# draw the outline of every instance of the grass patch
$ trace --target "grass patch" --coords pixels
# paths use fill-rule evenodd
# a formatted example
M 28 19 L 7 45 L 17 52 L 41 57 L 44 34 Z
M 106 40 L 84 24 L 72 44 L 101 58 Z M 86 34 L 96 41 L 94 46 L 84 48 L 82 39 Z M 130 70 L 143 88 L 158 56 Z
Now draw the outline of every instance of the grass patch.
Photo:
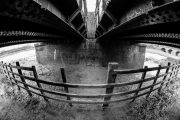
M 151 96 L 147 99 L 140 99 L 140 100 L 135 102 L 131 104 L 130 105 L 130 109 L 127 113 L 129 117 L 130 116 L 135 119 L 140 120 L 153 120 L 164 119 L 165 117 L 165 109 L 170 106 L 174 103 L 175 103 L 177 99 L 176 100 L 176 95 L 177 95 L 175 91 L 179 88 L 179 85 L 176 85 L 175 83 L 173 84 L 172 84 L 166 88 L 165 87 L 162 91 L 158 93 L 158 92 Z

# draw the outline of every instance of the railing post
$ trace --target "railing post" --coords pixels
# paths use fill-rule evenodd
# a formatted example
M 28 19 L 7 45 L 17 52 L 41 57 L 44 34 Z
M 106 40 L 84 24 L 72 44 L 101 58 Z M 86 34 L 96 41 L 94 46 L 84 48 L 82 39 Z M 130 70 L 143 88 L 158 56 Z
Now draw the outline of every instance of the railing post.
M 115 81 L 117 74 L 114 73 L 114 69 L 118 69 L 118 63 L 109 63 L 108 66 L 108 78 L 107 82 L 108 84 L 113 83 L 115 83 Z M 113 91 L 114 87 L 112 86 L 113 87 L 106 88 L 106 94 L 111 94 Z M 111 96 L 106 96 L 108 97 L 104 97 L 104 101 L 109 101 L 111 98 Z M 103 104 L 103 107 L 105 108 L 110 104 Z
M 0 63 L 0 73 L 4 76 L 2 65 L 3 66 L 2 60 Z
M 141 80 L 145 79 L 145 78 L 147 71 L 145 71 L 142 73 Z M 137 90 L 138 90 L 140 89 L 143 83 L 143 81 L 141 81 L 138 85 Z M 137 94 L 138 96 L 139 91 L 138 91 L 134 94 L 134 98 Z M 149 67 L 145 66 L 144 69 L 147 69 Z M 135 97 L 132 101 L 133 102 L 134 102 L 136 98 Z
M 174 77 L 175 75 L 175 79 L 176 78 L 178 74 L 179 70 L 179 65 L 177 63 L 176 70 Z
M 32 96 L 32 94 L 29 89 L 27 85 L 23 84 L 26 89 L 28 94 L 30 95 L 28 96 Z M 19 75 L 23 76 L 22 71 L 19 67 L 18 71 Z M 26 83 L 25 79 L 22 77 L 20 77 L 21 81 L 24 83 Z M 20 67 L 20 66 L 19 62 L 16 62 L 16 66 Z
M 174 69 L 175 67 L 172 67 L 171 72 L 171 73 L 166 84 L 166 88 L 170 82 L 172 78 L 174 73 Z M 172 65 L 174 66 L 174 64 Z
M 10 63 L 9 62 L 10 70 L 12 73 L 13 74 L 11 74 L 14 79 L 15 79 L 15 77 L 13 73 L 13 70 Z M 20 88 L 17 84 L 18 90 L 20 90 Z M 17 81 L 14 80 L 15 83 L 18 84 Z M 11 78 L 11 80 L 12 80 L 12 79 Z
M 158 72 L 157 70 L 156 76 L 154 80 L 152 85 L 153 85 L 155 84 L 157 80 L 161 69 L 161 65 L 159 65 Z M 154 86 L 152 86 L 150 89 L 150 90 L 146 97 L 147 99 L 150 95 L 152 90 L 153 90 Z
M 170 82 L 176 78 L 178 73 L 178 65 L 176 64 L 174 68 L 172 74 L 173 72 L 171 80 L 168 82 Z
M 12 85 L 14 84 L 12 81 L 12 79 L 9 72 L 8 67 L 8 66 L 5 66 L 6 71 L 8 76 L 8 78 Z M 4 64 L 6 65 L 6 63 Z M 11 67 L 9 67 L 9 68 L 10 68 Z
M 174 69 L 172 80 L 173 79 L 176 77 L 177 71 L 177 64 Z
M 38 75 L 35 67 L 36 66 L 32 66 L 32 70 L 34 75 L 34 78 L 38 79 Z M 45 96 L 44 92 L 41 90 L 40 89 L 41 94 L 42 94 L 45 101 L 48 102 L 49 102 L 47 98 Z M 42 89 L 42 87 L 40 83 L 39 84 L 38 80 L 36 82 L 38 87 Z
M 166 79 L 168 75 L 166 75 L 163 77 L 163 78 L 162 82 L 158 91 L 159 92 L 160 92 L 163 86 Z M 169 72 L 170 67 L 171 63 L 169 61 L 167 67 L 168 65 L 168 67 L 165 72 L 165 74 L 166 74 Z
M 66 77 L 65 69 L 63 68 L 60 69 L 63 82 L 64 83 L 66 83 L 67 82 Z M 64 89 L 66 93 L 69 93 L 68 87 L 66 86 L 64 86 Z M 67 100 L 71 100 L 70 96 L 67 96 Z M 72 103 L 69 103 L 70 106 L 72 106 Z
M 1 67 L 2 71 L 1 71 L 3 75 L 3 77 L 6 77 L 6 73 L 4 69 L 4 65 L 2 60 L 1 63 Z
M 3 71 L 5 78 L 9 78 L 7 76 L 7 72 L 4 65 L 3 66 L 3 62 L 2 60 L 2 65 Z
M 12 85 L 13 83 L 9 73 L 8 67 L 6 66 L 5 67 L 6 71 L 8 76 L 8 78 L 11 83 Z M 5 66 L 6 64 L 5 62 Z
M 178 64 L 176 76 L 177 77 L 179 72 L 180 66 L 179 64 Z

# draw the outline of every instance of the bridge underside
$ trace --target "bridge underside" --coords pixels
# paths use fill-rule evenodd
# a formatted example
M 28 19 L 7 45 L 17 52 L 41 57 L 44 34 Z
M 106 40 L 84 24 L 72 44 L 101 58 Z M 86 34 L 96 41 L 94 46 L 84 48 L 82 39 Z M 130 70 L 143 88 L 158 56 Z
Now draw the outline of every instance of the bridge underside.
M 107 7 L 101 21 L 99 23 L 98 27 L 96 31 L 96 36 L 98 37 L 98 41 L 101 42 L 119 41 L 123 40 L 126 41 L 139 42 L 152 43 L 169 45 L 178 47 L 180 43 L 179 38 L 180 40 L 180 32 L 178 28 L 179 28 L 180 24 L 180 1 L 172 2 L 167 3 L 162 5 L 156 6 L 145 6 L 147 3 L 144 5 L 142 1 L 140 5 L 137 5 L 138 1 L 134 2 L 137 4 L 132 4 L 127 1 L 125 2 L 120 1 L 116 0 L 112 0 Z M 147 10 L 149 8 L 148 12 L 144 10 L 143 12 L 142 12 L 143 7 L 146 7 Z M 137 17 L 134 13 L 138 13 Z M 123 6 L 128 6 L 126 7 L 121 7 Z M 131 19 L 129 18 L 132 17 Z
M 0 3 L 0 46 L 5 46 L 13 44 L 36 42 L 50 41 L 69 42 L 81 43 L 85 40 L 87 35 L 86 24 L 86 17 L 82 13 L 82 7 L 80 3 L 85 0 L 80 0 L 79 4 L 76 0 L 1 0 Z M 178 28 L 180 27 L 180 1 L 166 3 L 162 3 L 163 0 L 155 1 L 157 0 L 136 0 L 132 2 L 131 0 L 122 1 L 120 0 L 111 0 L 107 6 L 105 10 L 101 20 L 98 24 L 96 31 L 96 36 L 97 42 L 125 41 L 129 41 L 137 43 L 141 42 L 146 43 L 150 43 L 163 44 L 178 47 L 180 46 L 180 32 Z
M 39 0 L 34 1 L 30 0 L 1 0 L 0 3 L 0 38 L 1 38 L 0 42 L 0 46 L 4 46 L 12 44 L 24 43 L 29 42 L 48 41 L 57 40 L 61 42 L 81 42 L 84 40 L 84 36 L 80 33 L 86 29 L 84 26 L 84 19 L 81 14 L 81 12 L 76 13 L 76 15 L 74 15 L 74 11 L 80 10 L 77 2 L 73 0 L 67 0 L 63 1 L 55 0 L 57 1 L 51 0 L 52 1 L 42 0 L 37 1 Z M 79 28 L 79 31 L 76 30 Z

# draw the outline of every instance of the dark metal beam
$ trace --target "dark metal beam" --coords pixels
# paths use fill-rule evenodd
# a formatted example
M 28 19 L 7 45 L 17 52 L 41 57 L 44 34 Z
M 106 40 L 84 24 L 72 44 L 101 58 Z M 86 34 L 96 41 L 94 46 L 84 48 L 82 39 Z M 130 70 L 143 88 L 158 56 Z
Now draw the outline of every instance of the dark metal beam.
M 107 10 L 106 9 L 104 13 L 113 21 L 114 25 L 118 25 L 118 22 L 112 14 Z
M 103 30 L 105 33 L 107 31 L 99 22 L 99 25 Z
M 84 36 L 88 33 L 86 32 L 82 35 Z
M 141 34 L 156 33 L 180 33 L 179 30 L 172 28 L 180 25 L 180 8 L 179 10 L 180 1 L 175 1 L 177 2 L 174 2 L 157 7 L 151 10 L 147 13 L 140 15 L 133 19 L 121 25 L 116 26 L 114 29 L 108 32 L 104 35 L 102 37 L 100 36 L 102 39 L 122 36 L 129 35 Z M 172 12 L 173 11 L 175 12 Z
M 84 11 L 86 17 L 87 15 L 87 4 L 86 0 L 83 0 L 84 4 Z
M 98 37 L 95 38 L 97 38 L 101 35 L 98 33 L 94 34 Z
M 157 7 L 151 10 L 144 14 L 140 15 L 133 19 L 132 19 L 125 23 L 121 25 L 116 26 L 113 30 L 110 31 L 105 34 L 98 37 L 98 39 L 99 43 L 102 39 L 102 41 L 106 40 L 107 42 L 109 39 L 113 40 L 111 39 L 121 40 L 126 38 L 127 39 L 131 39 L 132 41 L 136 39 L 141 39 L 141 42 L 145 41 L 149 38 L 148 42 L 153 42 L 155 41 L 160 44 L 167 42 L 167 41 L 171 43 L 180 45 L 180 41 L 179 43 L 180 37 L 180 31 L 177 29 L 173 29 L 176 28 L 178 26 L 180 26 L 180 11 L 179 7 L 180 5 L 180 1 L 175 1 L 177 2 L 174 2 Z
M 96 4 L 95 13 L 96 16 L 99 12 L 99 10 L 100 0 L 96 0 Z
M 86 23 L 82 23 L 78 28 L 77 31 L 79 31 L 85 24 Z
M 80 13 L 80 9 L 78 8 L 69 18 L 67 21 L 69 24 L 74 20 L 76 16 Z
M 86 32 L 86 28 L 82 33 L 82 35 Z
M 56 7 L 55 11 L 60 11 L 65 17 L 67 22 L 68 19 L 74 12 L 75 11 L 79 8 L 78 2 L 75 0 L 20 0 L 23 1 L 43 1 L 44 2 L 48 1 Z M 46 6 L 49 7 L 49 5 Z
M 2 38 L 0 42 L 0 45 L 6 46 L 5 45 L 22 43 L 25 41 L 22 40 L 27 40 L 24 42 L 39 41 L 42 39 L 46 39 L 48 41 L 57 40 L 62 41 L 66 38 L 76 42 L 82 42 L 85 38 L 75 30 L 71 28 L 69 24 L 68 24 L 50 11 L 43 8 L 37 3 L 33 1 L 29 0 L 18 0 L 18 3 L 21 5 L 17 7 L 16 2 L 6 2 L 6 0 L 1 0 L 2 5 L 6 7 L 1 10 L 0 11 L 0 38 Z M 13 10 L 14 12 L 11 11 L 12 7 L 13 5 Z
M 100 35 L 102 34 L 98 31 L 98 30 L 97 28 L 96 32 Z

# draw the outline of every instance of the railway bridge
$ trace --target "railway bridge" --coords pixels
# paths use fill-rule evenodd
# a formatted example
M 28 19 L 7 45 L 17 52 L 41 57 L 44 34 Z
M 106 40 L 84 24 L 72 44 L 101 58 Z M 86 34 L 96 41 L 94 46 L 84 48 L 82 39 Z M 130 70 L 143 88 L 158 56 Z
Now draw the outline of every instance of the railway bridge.
M 140 67 L 144 66 L 136 63 L 143 63 L 144 59 L 145 47 L 137 43 L 151 43 L 167 45 L 175 47 L 179 47 L 180 31 L 179 32 L 180 20 L 180 1 L 174 0 L 133 0 L 133 2 L 130 0 L 96 0 L 96 5 L 94 13 L 89 13 L 87 7 L 87 0 L 0 0 L 0 46 L 2 47 L 16 44 L 36 42 L 59 42 L 70 46 L 68 47 L 63 46 L 62 48 L 73 48 L 65 50 L 65 52 L 69 52 L 76 56 L 76 54 L 72 53 L 72 49 L 79 51 L 86 51 L 84 48 L 98 51 L 104 55 L 99 55 L 105 64 L 110 61 L 125 64 L 121 61 L 127 61 L 127 65 L 133 62 L 132 61 Z M 54 47 L 46 47 L 46 53 L 51 54 L 54 56 L 58 56 L 58 49 L 54 49 Z M 37 55 L 41 56 L 39 51 L 44 49 L 38 48 L 44 45 L 36 45 Z M 88 56 L 92 56 L 90 53 L 94 54 L 94 52 L 90 52 Z M 38 59 L 44 59 L 43 57 Z M 118 42 L 121 44 L 116 44 Z M 133 66 L 132 64 L 128 66 Z
M 145 95 L 147 99 L 150 96 L 151 92 L 156 91 L 160 92 L 162 88 L 168 86 L 178 76 L 180 65 L 179 59 L 173 63 L 168 62 L 167 66 L 161 66 L 148 68 L 148 66 L 144 66 L 145 61 L 146 45 L 142 43 L 156 44 L 154 51 L 159 50 L 163 54 L 168 53 L 170 57 L 173 53 L 178 58 L 180 43 L 179 41 L 180 37 L 180 1 L 176 0 L 96 0 L 94 12 L 88 12 L 88 0 L 0 0 L 0 47 L 26 43 L 35 43 L 36 59 L 39 64 L 39 72 L 44 64 L 51 66 L 48 73 L 53 73 L 52 78 L 45 76 L 45 80 L 39 79 L 35 66 L 29 67 L 23 66 L 18 62 L 14 65 L 0 62 L 0 73 L 8 79 L 13 81 L 18 87 L 26 90 L 30 97 L 33 93 L 43 97 L 47 101 L 50 99 L 69 103 L 70 107 L 72 104 L 102 104 L 104 109 L 111 103 L 119 102 L 130 100 L 134 101 L 138 97 Z M 36 87 L 25 82 L 25 80 L 38 83 Z M 43 93 L 49 93 L 53 95 L 59 95 L 56 99 Z M 28 88 L 39 90 L 41 92 L 32 91 Z M 153 74 L 150 78 L 148 72 L 152 72 Z M 50 87 L 41 86 L 41 84 L 49 85 Z M 29 72 L 29 76 L 21 71 Z M 63 87 L 64 91 L 60 89 L 58 87 Z M 111 96 L 117 96 L 117 98 L 111 98 Z M 62 97 L 67 97 L 64 99 L 58 99 Z M 123 75 L 128 75 L 124 79 Z M 20 82 L 24 86 L 19 86 Z M 93 97 L 93 101 L 88 99 Z M 157 45 L 163 45 L 161 48 Z M 71 92 L 71 87 L 74 90 Z M 15 73 L 14 69 L 17 69 Z M 75 88 L 80 90 L 75 90 Z

